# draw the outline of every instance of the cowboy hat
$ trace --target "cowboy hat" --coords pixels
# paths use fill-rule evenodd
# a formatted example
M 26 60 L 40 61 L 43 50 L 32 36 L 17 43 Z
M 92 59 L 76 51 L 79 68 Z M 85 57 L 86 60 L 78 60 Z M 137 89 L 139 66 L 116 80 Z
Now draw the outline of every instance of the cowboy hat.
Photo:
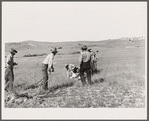
M 87 50 L 87 46 L 85 45 L 83 45 L 81 49 L 83 50 Z
M 57 48 L 52 48 L 51 51 L 53 53 L 57 53 L 57 51 L 58 53 Z
M 91 52 L 91 50 L 93 49 L 89 48 L 88 51 Z
M 18 53 L 15 49 L 11 48 L 12 49 L 8 52 L 14 53 Z

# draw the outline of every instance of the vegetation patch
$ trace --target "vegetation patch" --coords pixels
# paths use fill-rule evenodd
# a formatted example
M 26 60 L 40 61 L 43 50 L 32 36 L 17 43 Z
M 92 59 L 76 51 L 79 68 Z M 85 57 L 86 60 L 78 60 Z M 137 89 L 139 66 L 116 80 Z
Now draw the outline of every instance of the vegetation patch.
M 22 57 L 31 57 L 42 56 L 47 55 L 47 53 L 44 53 L 40 54 L 31 54 L 25 55 Z

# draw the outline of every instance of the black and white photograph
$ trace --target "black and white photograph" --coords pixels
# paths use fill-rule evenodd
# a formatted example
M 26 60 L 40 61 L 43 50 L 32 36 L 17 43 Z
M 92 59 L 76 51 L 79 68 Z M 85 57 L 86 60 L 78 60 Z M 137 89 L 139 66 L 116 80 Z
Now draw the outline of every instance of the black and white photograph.
M 7 119 L 90 119 L 147 119 L 147 2 L 128 1 L 122 2 L 100 2 L 82 1 L 84 2 L 72 1 L 59 2 L 53 1 L 16 1 L 2 1 L 2 43 L 2 77 L 1 81 L 2 89 L 2 118 Z

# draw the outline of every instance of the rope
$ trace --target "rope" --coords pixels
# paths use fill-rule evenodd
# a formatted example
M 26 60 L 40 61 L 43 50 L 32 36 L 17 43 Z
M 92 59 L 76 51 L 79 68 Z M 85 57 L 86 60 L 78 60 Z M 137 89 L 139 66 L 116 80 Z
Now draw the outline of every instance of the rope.
M 47 80 L 43 83 L 42 84 L 43 80 L 47 77 L 45 77 L 43 78 L 37 82 L 27 87 L 26 90 L 29 89 L 34 88 L 32 89 L 36 88 L 41 85 L 45 84 L 48 80 Z M 51 74 L 50 72 L 49 76 Z M 52 72 L 52 71 L 51 70 L 51 72 Z
M 43 78 L 37 82 L 27 87 L 26 90 L 28 89 L 32 89 L 36 88 L 41 85 L 45 84 L 48 80 L 47 80 L 43 83 L 42 84 L 43 80 L 43 79 L 47 78 L 45 77 Z

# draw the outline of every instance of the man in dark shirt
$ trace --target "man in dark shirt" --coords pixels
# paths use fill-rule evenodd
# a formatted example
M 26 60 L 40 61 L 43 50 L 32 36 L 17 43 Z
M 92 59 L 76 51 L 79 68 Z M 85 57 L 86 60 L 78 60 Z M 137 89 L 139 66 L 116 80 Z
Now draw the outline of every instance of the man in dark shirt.
M 91 85 L 91 55 L 87 50 L 87 46 L 85 45 L 80 49 L 82 50 L 80 56 L 79 60 L 80 66 L 80 75 L 83 86 L 85 86 L 87 83 L 85 79 L 85 74 L 83 73 L 86 73 L 88 84 Z

